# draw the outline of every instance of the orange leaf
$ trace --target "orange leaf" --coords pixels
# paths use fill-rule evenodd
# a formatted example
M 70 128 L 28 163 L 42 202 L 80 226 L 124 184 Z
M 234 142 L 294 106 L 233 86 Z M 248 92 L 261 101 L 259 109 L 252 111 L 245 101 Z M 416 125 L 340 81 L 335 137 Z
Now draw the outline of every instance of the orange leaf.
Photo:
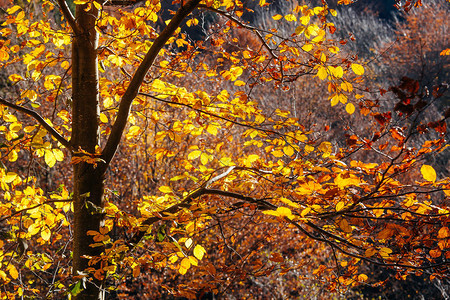
M 434 250 L 430 250 L 429 253 L 431 257 L 435 258 L 440 257 L 442 253 L 440 249 L 432 249 Z
M 368 276 L 364 274 L 361 274 L 357 276 L 358 280 L 358 281 L 363 282 L 367 280 L 368 278 Z
M 438 238 L 441 239 L 447 238 L 450 237 L 450 231 L 448 227 L 443 227 L 439 230 L 438 234 Z

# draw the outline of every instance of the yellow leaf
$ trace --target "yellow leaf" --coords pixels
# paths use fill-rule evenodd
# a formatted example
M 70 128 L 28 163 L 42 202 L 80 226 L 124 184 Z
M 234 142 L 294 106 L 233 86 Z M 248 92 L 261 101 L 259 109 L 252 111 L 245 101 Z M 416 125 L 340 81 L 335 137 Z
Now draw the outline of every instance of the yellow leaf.
M 341 50 L 336 46 L 332 46 L 327 49 L 332 53 L 336 54 Z
M 354 113 L 355 109 L 354 105 L 351 103 L 349 103 L 347 104 L 345 110 L 346 108 L 347 113 L 352 114 Z
M 320 151 L 325 153 L 324 157 L 328 157 L 331 154 L 332 150 L 332 144 L 329 142 L 323 142 L 316 148 Z
M 205 153 L 202 153 L 200 159 L 202 164 L 205 165 L 208 163 L 209 159 L 209 155 Z
M 233 81 L 235 81 L 243 72 L 243 68 L 238 66 L 232 66 L 229 71 L 225 71 L 227 70 L 221 72 L 222 77 L 223 77 L 228 80 Z
M 300 21 L 303 25 L 307 25 L 310 21 L 310 16 L 302 16 L 301 18 L 300 16 Z
M 103 123 L 107 123 L 108 121 L 108 120 L 107 116 L 103 113 L 101 113 L 100 116 L 100 121 Z
M 244 86 L 246 83 L 245 82 L 240 80 L 236 80 L 234 83 L 235 86 Z
M 319 15 L 324 9 L 324 7 L 323 7 L 317 6 L 319 7 L 314 7 L 313 10 L 314 14 Z
M 193 251 L 194 256 L 199 260 L 202 260 L 203 257 L 206 252 L 206 251 L 203 246 L 199 245 L 196 245 Z
M 313 48 L 313 44 L 306 44 L 302 46 L 302 50 L 306 51 L 307 52 L 311 51 Z
M 193 240 L 190 238 L 188 238 L 185 242 L 185 246 L 188 248 L 190 248 L 193 243 Z
M 435 182 L 436 180 L 436 173 L 433 167 L 429 165 L 423 165 L 420 170 L 422 175 L 424 179 L 428 181 Z
M 296 208 L 300 208 L 300 205 L 286 198 L 283 197 L 279 199 L 284 203 L 288 205 Z
M 297 26 L 295 30 L 295 34 L 298 35 L 302 34 L 306 29 L 306 27 L 301 25 L 299 26 Z M 302 49 L 304 47 L 303 45 Z M 306 49 L 305 51 L 307 51 Z
M 12 172 L 8 172 L 5 177 L 4 181 L 7 183 L 10 183 L 14 181 L 18 175 L 16 173 Z
M 335 94 L 331 99 L 331 106 L 334 106 L 338 104 L 339 102 L 339 95 Z
M 191 19 L 186 22 L 186 23 L 188 27 L 190 27 L 194 25 L 194 26 L 198 24 L 199 23 L 198 19 L 194 18 Z
M 169 257 L 169 261 L 173 264 L 174 263 L 178 260 L 178 256 L 177 255 L 173 255 Z
M 8 14 L 11 14 L 9 15 L 13 14 L 20 9 L 22 8 L 18 5 L 16 5 L 6 10 Z
M 286 207 L 278 207 L 276 211 L 280 217 L 292 217 L 292 213 L 290 209 Z
M 329 67 L 330 70 L 334 77 L 338 78 L 342 78 L 343 76 L 343 70 L 341 66 L 339 66 L 335 68 L 331 67 Z
M 94 7 L 99 10 L 103 9 L 102 8 L 102 5 L 96 1 L 93 1 Z
M 17 160 L 18 159 L 18 155 L 16 150 L 13 149 L 8 155 L 8 160 L 11 162 L 13 162 Z
M 34 235 L 39 232 L 40 228 L 40 226 L 38 224 L 34 223 L 32 224 L 28 227 L 28 232 L 30 235 Z
M 296 19 L 295 15 L 291 14 L 289 14 L 284 17 L 287 21 L 291 22 L 295 22 L 297 21 L 297 17 Z
M 8 267 L 8 271 L 10 275 L 13 279 L 17 279 L 18 277 L 18 272 L 16 268 L 13 264 L 9 264 Z
M 265 117 L 261 115 L 257 115 L 255 118 L 255 122 L 258 124 L 260 124 L 264 122 L 265 121 Z
M 126 139 L 130 139 L 138 135 L 141 131 L 140 127 L 135 125 L 131 126 L 127 134 L 126 135 Z
M 302 216 L 300 217 L 304 217 L 311 211 L 311 207 L 308 207 L 303 210 L 302 211 L 300 215 Z
M 198 266 L 198 261 L 195 257 L 191 256 L 187 257 L 189 258 L 191 265 Z
M 382 256 L 384 258 L 388 258 L 390 253 L 392 253 L 392 250 L 389 248 L 384 247 L 382 248 L 378 251 L 381 257 Z
M 345 81 L 341 83 L 341 89 L 348 92 L 352 92 L 353 91 L 353 87 L 352 84 L 346 81 Z
M 276 211 L 272 210 L 268 210 L 263 212 L 265 214 L 272 215 L 280 217 L 287 217 L 291 219 L 294 217 L 290 209 L 286 207 L 278 207 Z
M 54 148 L 56 149 L 52 149 L 53 154 L 56 160 L 59 161 L 63 161 L 64 159 L 64 154 L 60 149 Z
M 273 19 L 277 21 L 278 20 L 282 19 L 283 17 L 283 16 L 279 14 L 275 14 L 277 15 L 272 16 Z
M 164 193 L 171 193 L 172 191 L 172 189 L 168 186 L 163 186 L 159 187 L 159 190 Z
M 347 102 L 347 96 L 343 94 L 339 94 L 338 96 L 339 100 L 341 103 L 346 104 Z
M 13 82 L 17 82 L 18 81 L 23 80 L 23 77 L 21 75 L 15 74 L 13 74 L 9 76 L 8 79 Z
M 217 135 L 218 131 L 217 127 L 211 124 L 209 124 L 206 129 L 207 132 L 213 135 Z
M 24 128 L 24 132 L 29 133 L 35 130 L 36 128 L 36 126 L 27 126 Z
M 30 99 L 32 101 L 36 101 L 37 97 L 38 96 L 36 92 L 32 90 L 28 90 L 26 91 L 20 96 L 25 97 L 26 97 Z
M 247 162 L 251 163 L 257 161 L 259 158 L 259 156 L 255 154 L 252 154 L 247 157 Z
M 189 152 L 188 159 L 189 160 L 193 160 L 199 157 L 200 157 L 201 153 L 201 151 L 199 150 L 196 150 L 192 151 L 190 154 Z
M 45 227 L 41 232 L 41 238 L 46 241 L 48 241 L 49 240 L 51 236 L 51 232 L 49 228 Z
M 293 147 L 289 146 L 285 146 L 283 149 L 283 151 L 286 155 L 290 157 L 291 156 L 294 154 L 294 150 Z
M 285 154 L 281 151 L 277 150 L 273 151 L 272 150 L 271 154 L 276 157 L 281 157 Z
M 362 75 L 364 74 L 364 70 L 363 66 L 362 66 L 359 64 L 351 64 L 351 67 L 353 71 L 356 75 Z
M 183 275 L 187 273 L 187 269 L 181 266 L 180 265 L 179 272 L 182 276 Z
M 44 158 L 46 163 L 49 167 L 53 167 L 55 165 L 56 161 L 55 155 L 54 155 L 52 151 L 46 149 Z
M 21 130 L 22 128 L 22 124 L 18 123 L 13 123 L 11 124 L 10 124 L 9 128 L 11 132 L 17 132 Z
M 184 257 L 180 264 L 180 268 L 189 269 L 191 265 L 191 263 L 189 259 L 185 257 L 185 259 Z
M 319 79 L 324 80 L 326 79 L 328 74 L 326 68 L 322 66 L 319 66 L 318 68 L 317 77 L 318 75 Z
M 313 146 L 309 145 L 305 145 L 304 150 L 306 154 L 310 153 L 310 152 L 314 151 L 315 148 Z
M 7 276 L 5 272 L 1 270 L 0 271 L 0 279 L 2 279 L 2 281 L 6 282 L 7 280 Z
M 340 211 L 345 207 L 345 203 L 342 201 L 341 201 L 337 203 L 336 207 L 336 211 Z

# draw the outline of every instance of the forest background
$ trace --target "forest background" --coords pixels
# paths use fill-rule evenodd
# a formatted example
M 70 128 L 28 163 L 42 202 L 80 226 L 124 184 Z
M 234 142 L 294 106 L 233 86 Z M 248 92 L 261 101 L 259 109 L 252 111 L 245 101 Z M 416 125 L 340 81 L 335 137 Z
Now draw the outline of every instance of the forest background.
M 334 298 L 449 299 L 449 156 L 447 127 L 450 115 L 448 83 L 449 75 L 449 1 L 349 3 L 238 1 L 115 1 L 100 2 L 8 1 L 1 1 L 0 80 L 0 236 L 1 299 L 22 298 L 128 299 L 217 298 L 329 299 Z

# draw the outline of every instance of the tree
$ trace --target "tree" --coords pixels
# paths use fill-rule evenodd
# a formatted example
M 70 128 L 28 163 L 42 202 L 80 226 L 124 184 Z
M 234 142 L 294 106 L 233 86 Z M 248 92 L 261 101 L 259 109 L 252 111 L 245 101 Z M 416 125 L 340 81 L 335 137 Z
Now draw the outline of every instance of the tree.
M 445 119 L 431 125 L 417 123 L 424 108 L 418 106 L 403 116 L 416 120 L 402 128 L 391 122 L 388 112 L 378 112 L 372 101 L 352 92 L 363 83 L 364 67 L 356 59 L 342 54 L 332 35 L 336 28 L 327 19 L 336 12 L 326 6 L 295 5 L 286 15 L 274 14 L 275 29 L 258 28 L 240 19 L 247 10 L 239 1 L 174 1 L 175 9 L 169 21 L 160 20 L 162 5 L 158 0 L 141 3 L 117 1 L 103 2 L 75 0 L 75 17 L 64 0 L 59 0 L 57 9 L 50 1 L 8 7 L 2 35 L 8 38 L 1 43 L 0 59 L 9 81 L 4 95 L 0 98 L 3 142 L 0 155 L 4 165 L 0 172 L 3 199 L 0 209 L 3 222 L 0 278 L 6 284 L 1 297 L 32 295 L 37 297 L 71 295 L 76 299 L 99 299 L 120 283 L 122 276 L 138 277 L 142 269 L 160 270 L 167 267 L 177 270 L 168 274 L 179 281 L 177 287 L 161 286 L 174 295 L 192 297 L 201 292 L 223 293 L 232 283 L 225 284 L 231 277 L 238 282 L 278 272 L 284 274 L 295 268 L 287 250 L 304 247 L 292 240 L 293 235 L 306 244 L 320 242 L 322 247 L 312 248 L 327 254 L 335 264 L 332 268 L 323 261 L 311 272 L 328 280 L 333 291 L 368 280 L 357 268 L 364 262 L 397 269 L 400 276 L 430 268 L 434 277 L 448 277 L 449 242 L 448 178 L 438 178 L 432 166 L 421 163 L 421 159 L 445 148 Z M 331 106 L 342 104 L 351 116 L 359 105 L 362 116 L 374 117 L 374 138 L 349 135 L 346 147 L 335 149 L 330 142 L 318 140 L 286 111 L 261 109 L 252 93 L 260 86 L 272 84 L 275 89 L 289 90 L 303 75 L 326 82 Z M 106 176 L 124 169 L 136 174 L 140 189 L 121 203 L 122 193 L 115 192 L 127 178 Z M 207 23 L 204 40 L 193 41 L 180 28 L 198 26 L 202 20 L 212 15 L 220 28 Z M 410 137 L 425 128 L 434 128 L 438 137 L 419 148 L 408 148 Z M 355 152 L 372 152 L 378 154 L 374 162 L 353 159 Z M 276 30 L 286 22 L 298 22 L 293 33 L 283 35 Z M 241 30 L 254 34 L 251 44 L 243 45 L 236 37 Z M 420 101 L 411 82 L 402 87 Z M 190 285 L 183 284 L 178 274 L 194 277 Z M 39 294 L 39 287 L 48 286 L 47 295 Z M 143 165 L 132 166 L 129 161 L 133 157 Z M 208 281 L 196 279 L 194 275 L 208 277 Z M 35 171 L 39 166 L 47 179 Z M 116 8 L 122 5 L 134 5 L 129 8 Z M 66 255 L 71 241 L 71 254 Z

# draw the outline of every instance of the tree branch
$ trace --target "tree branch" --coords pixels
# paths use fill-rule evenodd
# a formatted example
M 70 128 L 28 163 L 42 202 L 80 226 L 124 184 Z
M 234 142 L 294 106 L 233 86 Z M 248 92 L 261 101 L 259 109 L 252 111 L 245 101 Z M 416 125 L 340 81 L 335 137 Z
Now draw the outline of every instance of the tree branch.
M 139 92 L 139 95 L 145 96 L 164 103 L 185 107 L 197 112 L 203 114 L 232 123 L 239 126 L 256 130 L 263 132 L 267 134 L 272 134 L 284 139 L 289 138 L 298 143 L 304 143 L 298 139 L 294 137 L 283 134 L 273 130 L 263 128 L 240 122 L 235 119 L 224 117 L 217 114 L 196 108 L 188 104 L 176 102 L 159 98 L 153 95 L 146 93 Z
M 70 199 L 63 199 L 61 200 L 48 200 L 30 207 L 22 209 L 16 211 L 10 215 L 4 217 L 0 219 L 0 223 L 6 220 L 10 219 L 16 215 L 17 215 L 23 212 L 34 209 L 43 205 L 53 203 L 67 202 L 71 202 L 74 200 Z
M 200 197 L 204 195 L 219 195 L 223 196 L 238 199 L 250 203 L 257 204 L 259 208 L 266 210 L 275 209 L 278 207 L 269 202 L 251 197 L 245 196 L 241 194 L 233 192 L 220 190 L 216 189 L 208 189 L 204 187 L 205 185 L 203 186 L 187 196 L 186 198 L 179 203 L 172 206 L 158 213 L 162 216 L 154 216 L 147 219 L 141 223 L 140 227 L 140 231 L 130 238 L 129 244 L 134 248 L 146 234 L 149 226 L 160 220 L 162 221 L 164 213 L 173 214 L 179 211 L 180 209 L 189 207 L 191 202 L 195 199 Z M 213 183 L 208 181 L 209 184 Z
M 67 140 L 57 131 L 48 123 L 35 111 L 15 104 L 9 102 L 1 98 L 0 99 L 0 103 L 17 111 L 23 112 L 33 118 L 49 132 L 54 138 L 71 151 L 73 151 L 72 146 L 68 140 Z
M 82 30 L 81 29 L 76 22 L 74 17 L 67 4 L 65 0 L 58 0 L 58 3 L 61 11 L 64 17 L 65 17 L 69 24 L 75 34 L 76 35 L 80 35 L 82 34 Z
M 118 147 L 126 125 L 132 103 L 139 91 L 139 89 L 148 71 L 153 64 L 155 59 L 160 51 L 182 22 L 197 6 L 201 0 L 189 0 L 184 6 L 180 8 L 166 27 L 156 39 L 144 58 L 144 59 L 133 76 L 129 85 L 121 100 L 116 120 L 112 128 L 111 133 L 105 146 L 103 151 L 102 158 L 106 163 L 102 167 L 102 171 L 106 170 L 107 167 L 113 158 Z
M 274 53 L 275 49 L 272 49 L 268 44 L 262 35 L 259 29 L 253 26 L 244 23 L 227 12 L 222 10 L 217 9 L 203 4 L 202 4 L 198 6 L 207 10 L 208 10 L 212 11 L 227 18 L 231 21 L 243 28 L 244 28 L 255 33 L 262 44 L 264 48 L 268 49 L 267 50 L 273 58 L 277 59 L 279 57 Z M 284 38 L 271 32 L 270 34 L 271 34 L 278 37 L 279 38 L 284 39 Z
M 278 207 L 264 200 L 257 199 L 233 192 L 205 188 L 205 183 L 201 187 L 189 195 L 180 203 L 172 206 L 158 213 L 161 216 L 154 216 L 149 218 L 142 222 L 140 231 L 133 236 L 132 237 L 129 242 L 130 248 L 134 248 L 147 233 L 149 226 L 160 220 L 164 219 L 164 213 L 173 214 L 184 208 L 189 208 L 191 201 L 203 195 L 219 195 L 242 200 L 248 203 L 257 204 L 259 209 L 264 210 L 276 210 Z M 335 241 L 362 252 L 364 249 L 348 241 L 325 230 L 310 222 L 305 223 L 308 226 L 321 235 L 321 236 L 314 235 L 308 231 L 295 221 L 291 220 L 287 217 L 282 217 L 285 221 L 291 224 L 301 231 L 305 235 L 314 240 L 326 243 L 335 249 L 351 257 L 358 258 L 373 264 L 388 267 L 399 267 L 418 270 L 422 270 L 436 267 L 447 264 L 446 262 L 422 266 L 418 266 L 399 263 L 391 263 L 368 258 L 357 253 L 350 252 L 333 241 Z M 220 174 L 218 177 L 223 178 Z M 326 235 L 330 239 L 325 238 Z M 224 173 L 227 173 L 230 169 Z

